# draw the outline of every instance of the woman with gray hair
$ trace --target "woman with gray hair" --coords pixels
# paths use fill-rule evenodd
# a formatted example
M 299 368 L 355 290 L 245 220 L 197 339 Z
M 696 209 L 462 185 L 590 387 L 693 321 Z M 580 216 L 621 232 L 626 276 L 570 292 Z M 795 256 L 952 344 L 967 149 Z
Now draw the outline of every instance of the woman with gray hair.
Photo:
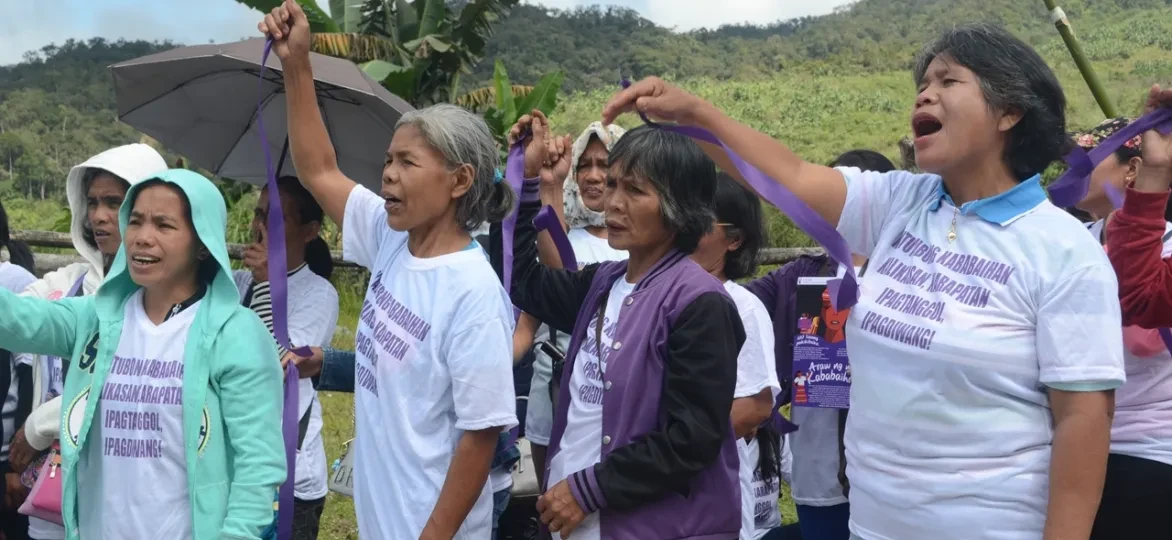
M 571 337 L 554 417 L 542 496 L 537 504 L 543 521 L 558 538 L 698 539 L 736 538 L 740 527 L 738 460 L 730 418 L 736 374 L 736 356 L 746 336 L 735 306 L 719 282 L 688 257 L 712 226 L 716 178 L 715 166 L 690 139 L 644 126 L 625 134 L 609 153 L 605 195 L 605 218 L 610 246 L 630 253 L 627 261 L 592 264 L 580 269 L 551 269 L 536 261 L 537 234 L 531 222 L 541 206 L 537 193 L 538 177 L 526 179 L 517 220 L 512 295 L 515 305 Z M 545 118 L 524 116 L 512 130 L 513 141 L 531 127 L 533 135 L 525 141 L 526 176 L 544 175 L 543 164 L 567 161 L 564 145 L 548 144 Z
M 469 232 L 485 221 L 500 221 L 511 209 L 515 197 L 507 185 L 494 181 L 499 158 L 491 133 L 481 118 L 452 105 L 439 105 L 405 114 L 398 123 L 386 156 L 380 195 L 373 193 L 342 174 L 317 105 L 309 56 L 310 33 L 307 18 L 296 2 L 289 1 L 273 10 L 258 27 L 271 38 L 282 64 L 287 97 L 290 146 L 299 177 L 334 222 L 342 225 L 344 257 L 371 270 L 372 276 L 358 323 L 356 342 L 356 420 L 354 497 L 361 538 L 487 539 L 491 534 L 493 499 L 486 481 L 499 433 L 517 423 L 511 365 L 513 312 L 503 286 Z

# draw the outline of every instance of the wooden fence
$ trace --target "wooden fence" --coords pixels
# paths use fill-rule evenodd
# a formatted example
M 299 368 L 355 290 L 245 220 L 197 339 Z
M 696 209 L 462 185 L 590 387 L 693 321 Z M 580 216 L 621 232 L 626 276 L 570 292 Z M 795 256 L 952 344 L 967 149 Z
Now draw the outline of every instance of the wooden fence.
M 55 232 L 26 230 L 27 231 L 13 231 L 12 235 L 15 240 L 21 241 L 34 248 L 59 248 L 73 250 L 73 245 L 69 234 Z M 803 255 L 820 255 L 825 253 L 821 248 L 766 248 L 761 251 L 760 262 L 764 265 L 779 265 L 787 263 Z M 36 275 L 41 276 L 48 272 L 75 262 L 79 262 L 83 260 L 80 256 L 74 253 L 67 254 L 35 253 L 36 261 Z M 342 260 L 340 252 L 332 252 L 335 268 L 351 270 L 360 268 L 354 263 Z M 229 256 L 235 260 L 240 260 L 246 246 L 242 244 L 228 244 Z

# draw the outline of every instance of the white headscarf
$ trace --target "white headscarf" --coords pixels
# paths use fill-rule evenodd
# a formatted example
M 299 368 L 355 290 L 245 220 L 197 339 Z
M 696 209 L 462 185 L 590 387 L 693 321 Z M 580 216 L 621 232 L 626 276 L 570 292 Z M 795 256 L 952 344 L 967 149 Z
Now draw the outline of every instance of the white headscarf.
M 600 122 L 594 122 L 585 129 L 573 144 L 570 171 L 564 183 L 564 215 L 569 229 L 591 227 L 605 227 L 605 217 L 603 213 L 590 210 L 582 200 L 576 177 L 579 161 L 592 138 L 596 137 L 604 144 L 608 151 L 612 150 L 614 145 L 625 133 L 625 129 L 613 124 L 605 126 Z

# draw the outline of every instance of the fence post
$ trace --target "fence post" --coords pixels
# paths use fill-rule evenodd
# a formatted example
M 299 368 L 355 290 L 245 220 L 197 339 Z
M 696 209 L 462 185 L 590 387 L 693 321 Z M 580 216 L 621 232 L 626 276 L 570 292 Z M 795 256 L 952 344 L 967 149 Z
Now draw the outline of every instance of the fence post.
M 1115 118 L 1119 116 L 1114 105 L 1111 101 L 1096 74 L 1090 62 L 1083 51 L 1063 10 L 1057 6 L 1056 0 L 1043 0 L 1049 12 L 1051 20 L 1062 37 L 1078 68 L 1101 109 L 1108 118 Z

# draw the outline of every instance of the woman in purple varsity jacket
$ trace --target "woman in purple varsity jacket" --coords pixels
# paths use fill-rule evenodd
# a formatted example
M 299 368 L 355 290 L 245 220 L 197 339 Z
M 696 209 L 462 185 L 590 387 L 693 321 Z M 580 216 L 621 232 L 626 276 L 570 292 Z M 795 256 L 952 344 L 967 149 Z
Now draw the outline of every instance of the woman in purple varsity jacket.
M 609 246 L 630 252 L 630 261 L 595 264 L 578 271 L 554 270 L 538 264 L 533 218 L 541 206 L 536 193 L 541 169 L 569 157 L 566 141 L 549 141 L 546 120 L 537 113 L 514 126 L 512 138 L 531 126 L 533 134 L 526 144 L 526 179 L 516 225 L 512 299 L 519 308 L 571 336 L 549 447 L 545 492 L 537 506 L 555 539 L 571 534 L 575 540 L 734 539 L 740 528 L 739 460 L 730 422 L 738 352 L 746 336 L 735 307 L 720 283 L 687 256 L 711 227 L 716 178 L 714 165 L 689 138 L 643 126 L 627 133 L 610 151 L 605 210 Z

